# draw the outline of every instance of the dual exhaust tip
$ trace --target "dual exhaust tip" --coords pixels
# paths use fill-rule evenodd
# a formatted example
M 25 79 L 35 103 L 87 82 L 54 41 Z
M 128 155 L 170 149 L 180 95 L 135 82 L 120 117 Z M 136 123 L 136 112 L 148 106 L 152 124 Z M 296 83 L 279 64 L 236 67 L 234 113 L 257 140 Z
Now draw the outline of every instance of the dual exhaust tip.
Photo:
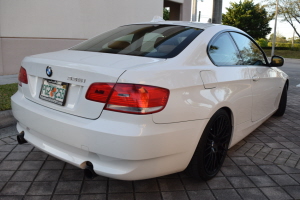
M 84 174 L 86 178 L 90 179 L 94 179 L 97 175 L 93 169 L 93 164 L 91 162 L 87 161 L 86 164 L 86 166 L 84 170 Z M 18 144 L 22 144 L 27 143 L 26 139 L 24 137 L 25 134 L 23 130 L 21 133 L 17 135 L 17 138 Z

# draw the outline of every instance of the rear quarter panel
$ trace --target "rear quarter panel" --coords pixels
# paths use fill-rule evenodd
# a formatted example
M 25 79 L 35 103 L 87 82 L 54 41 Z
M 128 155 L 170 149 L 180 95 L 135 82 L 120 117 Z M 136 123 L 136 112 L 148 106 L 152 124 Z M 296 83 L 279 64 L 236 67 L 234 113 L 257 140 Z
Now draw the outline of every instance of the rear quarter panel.
M 207 55 L 207 46 L 212 36 L 221 30 L 217 27 L 212 27 L 213 31 L 204 31 L 182 52 L 177 56 L 155 65 L 155 64 L 128 70 L 119 78 L 118 82 L 131 83 L 135 83 L 162 87 L 170 90 L 170 95 L 166 108 L 160 112 L 153 114 L 153 121 L 156 123 L 172 123 L 184 121 L 206 119 L 210 118 L 217 110 L 223 107 L 228 107 L 232 110 L 235 123 L 241 123 L 251 119 L 251 91 L 248 71 L 244 68 L 222 68 L 214 66 Z M 217 80 L 217 83 L 211 85 L 215 87 L 209 88 L 205 87 L 204 83 L 201 77 L 201 71 L 210 71 L 213 76 L 211 80 Z M 241 117 L 236 117 L 235 113 L 240 113 Z

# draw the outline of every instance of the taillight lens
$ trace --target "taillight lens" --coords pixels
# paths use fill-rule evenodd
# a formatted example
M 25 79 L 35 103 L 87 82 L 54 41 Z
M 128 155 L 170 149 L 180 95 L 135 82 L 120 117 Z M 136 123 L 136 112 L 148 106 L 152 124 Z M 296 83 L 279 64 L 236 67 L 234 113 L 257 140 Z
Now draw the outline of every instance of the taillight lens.
M 107 103 L 105 107 L 106 110 L 118 111 L 121 112 L 139 114 L 148 114 L 158 112 L 162 110 L 166 105 L 168 100 L 169 94 L 169 90 L 164 88 L 143 85 L 133 84 L 122 84 L 118 83 L 120 84 L 116 84 Z
M 22 86 L 22 83 L 27 84 L 28 84 L 27 74 L 26 69 L 21 66 L 19 72 L 18 81 L 19 79 L 19 85 Z
M 158 112 L 164 109 L 167 103 L 169 95 L 169 90 L 164 88 L 157 87 L 144 85 L 134 84 L 127 84 L 119 83 L 115 84 L 109 83 L 93 83 L 89 88 L 86 95 L 86 99 L 103 103 L 106 103 L 104 109 L 107 110 L 137 114 L 148 114 Z
M 106 103 L 107 100 L 111 92 L 114 85 L 113 83 L 93 83 L 89 88 L 86 94 L 86 99 L 93 101 L 101 102 L 102 103 Z

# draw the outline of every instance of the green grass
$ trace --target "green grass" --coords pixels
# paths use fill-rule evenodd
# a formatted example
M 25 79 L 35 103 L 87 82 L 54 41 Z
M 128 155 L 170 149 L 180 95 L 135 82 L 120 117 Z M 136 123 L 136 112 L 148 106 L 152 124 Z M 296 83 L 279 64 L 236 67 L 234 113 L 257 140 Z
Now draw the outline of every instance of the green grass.
M 284 57 L 285 58 L 289 58 L 300 59 L 300 51 L 284 50 L 276 50 L 276 48 L 274 54 L 280 56 Z M 269 49 L 264 49 L 264 51 L 268 57 L 271 57 L 271 50 Z
M 16 83 L 12 83 L 14 84 L 0 85 L 0 111 L 7 110 L 11 109 L 11 102 L 10 98 L 18 89 L 18 84 Z

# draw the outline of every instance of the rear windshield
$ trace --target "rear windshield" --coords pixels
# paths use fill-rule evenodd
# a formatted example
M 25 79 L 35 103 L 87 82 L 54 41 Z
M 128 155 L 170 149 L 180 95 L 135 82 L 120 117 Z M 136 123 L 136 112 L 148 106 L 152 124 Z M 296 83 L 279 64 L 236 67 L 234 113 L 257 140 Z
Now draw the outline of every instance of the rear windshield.
M 171 58 L 176 56 L 200 34 L 203 30 L 191 27 L 180 26 L 170 25 L 129 25 L 127 26 L 123 26 L 100 35 L 86 41 L 70 49 L 72 50 L 87 51 L 96 52 L 118 54 L 138 56 L 148 57 L 163 58 Z

